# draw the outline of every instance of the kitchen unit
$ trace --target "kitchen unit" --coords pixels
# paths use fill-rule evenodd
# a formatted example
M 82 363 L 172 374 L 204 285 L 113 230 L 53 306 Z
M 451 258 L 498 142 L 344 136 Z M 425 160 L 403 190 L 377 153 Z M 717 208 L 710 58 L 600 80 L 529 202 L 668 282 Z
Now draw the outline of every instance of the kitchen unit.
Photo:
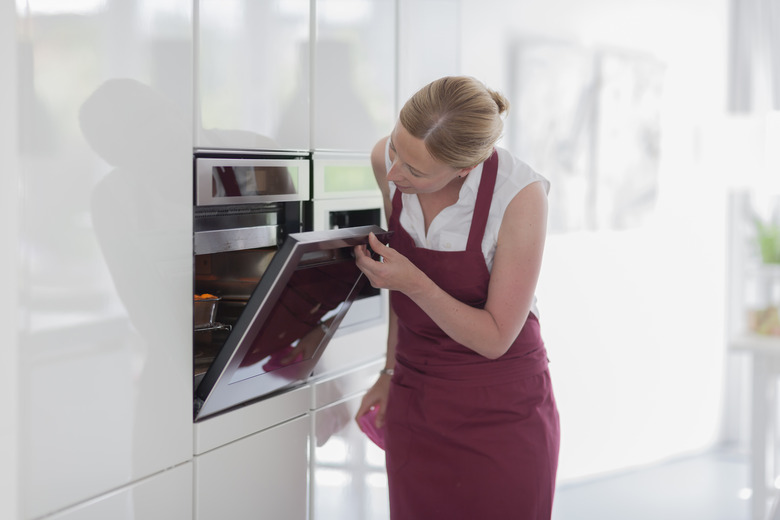
M 397 114 L 395 101 L 396 83 L 396 0 L 374 0 L 369 2 L 324 1 L 315 3 L 314 13 L 313 70 L 312 149 L 317 150 L 368 151 L 381 136 L 389 134 Z
M 18 426 L 18 493 L 12 518 L 138 518 L 151 511 L 149 518 L 188 518 L 192 502 L 192 473 L 191 308 L 180 303 L 192 299 L 192 6 L 191 1 L 82 3 L 77 13 L 63 3 L 31 2 L 16 2 L 15 26 L 3 36 L 18 64 L 6 81 L 19 87 L 9 101 L 17 115 L 17 148 L 10 150 L 18 169 L 9 175 L 18 210 L 17 238 L 3 236 L 9 276 L 16 278 L 15 320 L 2 326 L 11 333 L 7 347 L 18 352 Z
M 367 2 L 353 14 L 343 8 L 352 2 L 299 0 L 272 2 L 199 0 L 82 2 L 75 4 L 29 0 L 6 8 L 0 48 L 16 64 L 5 87 L 17 85 L 0 104 L 17 122 L 1 145 L 10 158 L 10 199 L 1 231 L 11 265 L 1 273 L 13 312 L 1 314 L 5 330 L 13 331 L 8 346 L 18 361 L 9 379 L 18 398 L 12 436 L 13 466 L 3 472 L 19 481 L 0 508 L 0 517 L 73 520 L 97 518 L 209 519 L 228 510 L 237 518 L 262 506 L 271 518 L 313 518 L 324 492 L 310 486 L 315 460 L 325 461 L 328 447 L 359 436 L 350 420 L 320 448 L 315 441 L 332 407 L 340 425 L 371 381 L 384 352 L 386 295 L 372 294 L 355 302 L 309 379 L 270 398 L 238 405 L 230 410 L 193 423 L 193 283 L 196 264 L 193 149 L 301 156 L 311 159 L 310 198 L 302 208 L 304 226 L 328 229 L 382 223 L 382 207 L 367 180 L 367 143 L 388 132 L 396 115 L 398 2 Z M 336 103 L 319 90 L 335 61 L 325 60 L 331 41 L 346 42 L 360 60 L 382 70 L 353 69 L 362 76 L 356 84 L 374 129 L 353 140 L 346 130 L 354 113 L 347 104 L 336 121 L 323 106 Z M 315 179 L 320 159 L 325 170 L 342 161 L 341 171 L 357 172 L 358 184 L 334 193 Z M 375 453 L 364 470 L 381 479 Z M 242 474 L 245 487 L 222 488 Z M 315 130 L 317 118 L 335 134 Z M 375 33 L 365 49 L 359 39 Z
M 310 150 L 311 56 L 311 0 L 290 0 L 283 2 L 255 2 L 243 0 L 199 0 L 194 2 L 196 50 L 195 78 L 195 149 Z
M 195 520 L 225 518 L 266 518 L 295 519 L 306 518 L 308 499 L 308 448 L 311 418 L 309 414 L 311 386 L 305 385 L 277 397 L 248 405 L 195 424 L 194 462 Z
M 460 49 L 461 31 L 460 0 L 398 0 L 398 4 L 400 35 L 398 43 L 398 105 L 399 109 L 420 87 L 440 77 L 460 74 Z
M 312 159 L 312 200 L 308 208 L 308 220 L 312 230 L 320 231 L 361 226 L 384 226 L 386 222 L 381 194 L 376 183 L 368 154 L 329 152 L 314 152 Z M 388 302 L 386 296 L 370 286 L 365 286 L 363 290 L 364 297 L 354 302 L 351 309 L 337 333 L 352 332 L 361 328 L 375 326 L 386 319 Z M 366 354 L 357 360 L 364 361 L 372 356 Z M 383 350 L 372 349 L 372 353 L 382 354 Z
M 365 391 L 373 384 L 377 373 L 384 365 L 384 360 L 380 359 L 330 377 L 320 378 L 312 384 L 312 413 L 310 496 L 310 520 L 326 520 L 336 518 L 346 520 L 359 520 L 366 519 L 383 520 L 389 518 L 389 508 L 384 456 L 384 452 L 369 440 L 353 420 Z

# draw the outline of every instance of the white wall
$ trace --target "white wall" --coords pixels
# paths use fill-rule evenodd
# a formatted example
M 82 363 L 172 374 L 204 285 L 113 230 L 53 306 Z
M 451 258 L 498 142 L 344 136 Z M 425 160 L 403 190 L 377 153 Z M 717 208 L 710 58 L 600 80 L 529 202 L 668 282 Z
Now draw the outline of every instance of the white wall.
M 510 46 L 520 38 L 542 37 L 569 42 L 587 48 L 620 49 L 652 55 L 666 65 L 661 130 L 661 157 L 658 201 L 651 221 L 640 228 L 623 231 L 587 231 L 549 235 L 538 293 L 544 335 L 552 362 L 551 369 L 562 420 L 562 441 L 559 478 L 561 482 L 646 464 L 709 447 L 719 441 L 724 364 L 725 268 L 725 198 L 723 172 L 704 168 L 699 146 L 702 130 L 722 117 L 726 102 L 727 2 L 704 0 L 642 0 L 534 1 L 464 0 L 463 71 L 507 92 L 512 78 L 508 69 Z
M 17 494 L 17 421 L 18 413 L 17 388 L 18 347 L 16 333 L 16 319 L 17 267 L 15 249 L 9 250 L 17 243 L 18 207 L 18 167 L 16 159 L 17 140 L 16 135 L 17 124 L 16 105 L 16 58 L 14 5 L 10 2 L 3 2 L 0 6 L 0 62 L 4 66 L 3 79 L 0 83 L 0 155 L 3 159 L 3 171 L 0 176 L 4 186 L 0 193 L 0 243 L 4 244 L 0 258 L 0 286 L 5 297 L 0 298 L 0 330 L 5 331 L 0 350 L 3 359 L 0 365 L 0 395 L 4 396 L 3 418 L 0 422 L 0 518 L 15 518 L 18 510 Z

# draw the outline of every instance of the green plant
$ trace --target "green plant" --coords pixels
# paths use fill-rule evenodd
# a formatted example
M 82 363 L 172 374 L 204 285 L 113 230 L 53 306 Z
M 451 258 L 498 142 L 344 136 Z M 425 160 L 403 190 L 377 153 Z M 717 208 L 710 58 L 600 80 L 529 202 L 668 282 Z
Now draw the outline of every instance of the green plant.
M 756 238 L 763 263 L 768 264 L 780 264 L 780 225 L 773 223 L 766 223 L 757 218 L 755 219 L 756 229 Z

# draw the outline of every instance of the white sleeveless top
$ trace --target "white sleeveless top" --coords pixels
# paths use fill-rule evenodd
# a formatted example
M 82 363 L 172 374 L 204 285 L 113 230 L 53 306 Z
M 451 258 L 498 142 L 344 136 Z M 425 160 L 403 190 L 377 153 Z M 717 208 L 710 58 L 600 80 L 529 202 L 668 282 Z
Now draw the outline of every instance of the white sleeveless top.
M 403 208 L 400 218 L 400 223 L 414 241 L 417 247 L 441 251 L 465 251 L 478 189 L 483 169 L 483 163 L 475 167 L 467 176 L 461 188 L 458 201 L 453 205 L 442 210 L 431 223 L 426 236 L 423 213 L 416 194 L 402 194 Z M 482 249 L 488 269 L 491 272 L 500 227 L 505 212 L 512 199 L 525 187 L 534 182 L 541 182 L 549 194 L 550 183 L 547 179 L 503 148 L 496 147 L 498 154 L 498 164 L 497 177 L 490 210 L 482 243 Z M 391 167 L 388 138 L 385 150 L 385 159 L 387 172 Z M 390 200 L 393 198 L 396 188 L 394 183 L 389 182 Z M 535 297 L 531 311 L 538 317 Z

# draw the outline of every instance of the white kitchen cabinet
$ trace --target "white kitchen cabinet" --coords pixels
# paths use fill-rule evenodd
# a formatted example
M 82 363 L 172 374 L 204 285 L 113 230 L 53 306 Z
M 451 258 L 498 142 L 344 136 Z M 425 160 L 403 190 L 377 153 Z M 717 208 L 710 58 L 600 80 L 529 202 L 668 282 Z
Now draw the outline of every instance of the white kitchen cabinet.
M 396 117 L 395 97 L 396 81 L 396 0 L 317 0 L 316 5 L 316 36 L 314 48 L 313 137 L 312 149 L 317 150 L 343 150 L 367 152 L 379 138 L 390 133 Z
M 309 150 L 310 145 L 310 0 L 267 1 L 245 0 L 196 0 L 196 148 L 209 148 Z
M 18 411 L 19 517 L 36 518 L 80 504 L 192 459 L 192 316 L 191 312 L 192 260 L 192 4 L 190 0 L 68 3 L 30 0 L 16 10 L 14 51 L 18 66 L 9 70 L 19 127 L 11 163 L 19 166 L 9 191 L 17 197 L 19 225 L 2 250 L 16 268 L 17 290 L 4 292 L 13 302 L 17 319 L 9 328 L 10 348 L 18 351 Z
M 460 0 L 399 0 L 399 50 L 398 63 L 399 77 L 398 100 L 399 110 L 410 96 L 426 84 L 440 77 L 460 74 L 460 32 L 461 28 L 460 13 Z
M 114 491 L 48 517 L 43 520 L 192 520 L 193 514 L 192 463 L 187 463 Z
M 8 397 L 4 401 L 3 418 L 0 422 L 0 518 L 18 518 L 19 504 L 17 477 L 19 473 L 18 452 L 18 413 L 19 409 L 18 394 L 18 334 L 14 333 L 18 327 L 18 300 L 11 295 L 18 295 L 18 276 L 19 224 L 18 209 L 20 205 L 18 194 L 14 189 L 0 190 L 0 243 L 4 244 L 3 252 L 0 256 L 0 284 L 6 297 L 0 299 L 0 330 L 8 331 L 3 340 L 3 361 L 0 365 L 0 394 Z M 4 63 L 4 81 L 0 81 L 0 114 L 5 114 L 0 120 L 0 156 L 4 157 L 3 181 L 8 186 L 19 186 L 17 131 L 18 125 L 16 90 L 17 50 L 16 38 L 17 26 L 14 3 L 3 1 L 0 5 L 0 63 Z
M 308 447 L 311 419 L 308 414 L 205 453 L 194 458 L 195 476 L 195 520 L 254 520 L 258 519 L 281 520 L 302 520 L 306 518 L 308 505 Z
M 346 329 L 337 331 L 315 367 L 312 377 L 309 381 L 320 381 L 379 360 L 384 361 L 385 357 L 387 341 L 387 330 L 386 315 L 388 303 L 386 294 L 382 294 L 380 303 L 383 322 L 366 327 L 356 320 L 352 322 L 352 326 Z M 356 309 L 350 308 L 342 323 L 346 322 L 349 317 L 349 313 Z M 369 311 L 363 310 L 364 316 Z M 374 322 L 380 321 L 374 318 Z M 371 374 L 372 378 L 377 374 Z
M 364 393 L 377 379 L 379 371 L 384 365 L 384 358 L 333 377 L 321 380 L 314 384 L 312 409 L 311 466 L 311 503 L 310 520 L 384 520 L 389 518 L 389 506 L 384 452 L 379 448 L 359 429 L 354 419 Z

